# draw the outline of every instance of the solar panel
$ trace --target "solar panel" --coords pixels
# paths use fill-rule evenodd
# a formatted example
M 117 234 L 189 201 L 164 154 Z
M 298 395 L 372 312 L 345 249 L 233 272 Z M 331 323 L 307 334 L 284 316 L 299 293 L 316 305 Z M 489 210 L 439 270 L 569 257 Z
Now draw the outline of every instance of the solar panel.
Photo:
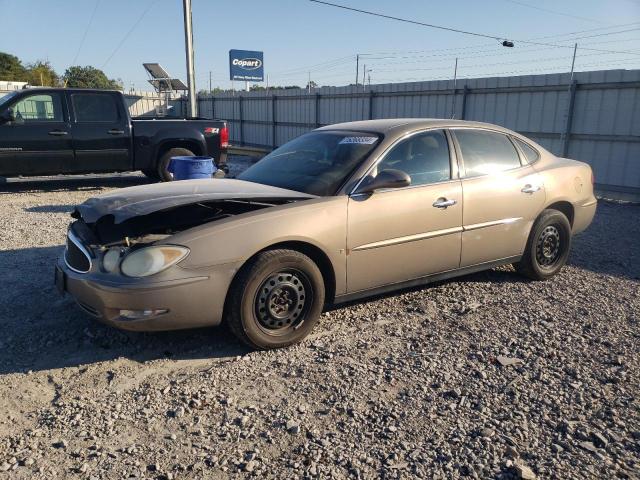
M 168 91 L 185 91 L 189 89 L 180 79 L 172 78 L 166 70 L 157 63 L 143 63 L 143 66 L 148 73 L 152 78 L 147 81 L 159 92 Z
M 171 79 L 171 86 L 173 90 L 188 90 L 188 87 L 179 79 Z
M 166 79 L 170 78 L 170 76 L 159 63 L 143 63 L 143 66 L 151 76 L 155 79 Z

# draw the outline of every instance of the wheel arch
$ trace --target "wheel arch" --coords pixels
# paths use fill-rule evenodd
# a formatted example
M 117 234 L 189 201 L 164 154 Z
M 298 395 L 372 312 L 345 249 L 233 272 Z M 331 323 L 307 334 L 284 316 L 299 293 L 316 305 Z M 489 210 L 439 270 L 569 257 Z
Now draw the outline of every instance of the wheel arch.
M 256 252 L 245 260 L 235 273 L 230 283 L 230 287 L 227 292 L 225 302 L 225 310 L 231 291 L 231 286 L 233 286 L 239 273 L 245 265 L 259 254 L 266 251 L 281 249 L 295 250 L 308 256 L 319 268 L 323 278 L 325 289 L 325 304 L 332 304 L 335 298 L 336 282 L 336 274 L 332 263 L 328 256 L 320 247 L 308 242 L 297 240 L 288 240 L 272 244 Z
M 575 213 L 575 209 L 572 203 L 565 200 L 561 200 L 550 204 L 544 208 L 546 209 L 550 209 L 559 211 L 565 215 L 569 221 L 570 226 L 573 228 Z
M 161 157 L 168 151 L 173 148 L 183 148 L 187 149 L 191 151 L 197 156 L 202 155 L 203 151 L 202 147 L 199 142 L 195 140 L 187 139 L 170 139 L 163 142 L 158 146 L 154 159 L 154 166 L 159 162 Z

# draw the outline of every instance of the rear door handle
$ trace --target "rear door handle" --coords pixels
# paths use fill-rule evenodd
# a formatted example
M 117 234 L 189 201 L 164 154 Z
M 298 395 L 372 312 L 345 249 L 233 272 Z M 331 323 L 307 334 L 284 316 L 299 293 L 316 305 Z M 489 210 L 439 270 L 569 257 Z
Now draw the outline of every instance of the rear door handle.
M 455 205 L 457 203 L 456 200 L 451 199 L 449 200 L 443 197 L 438 199 L 431 205 L 436 208 L 446 209 L 447 207 Z
M 50 135 L 55 136 L 63 136 L 68 134 L 68 132 L 66 131 L 58 130 L 54 130 L 47 133 Z
M 124 130 L 112 129 L 110 131 L 109 129 L 107 133 L 111 135 L 120 135 L 124 134 Z
M 540 190 L 542 188 L 538 185 L 534 186 L 530 184 L 526 184 L 521 190 L 522 193 L 532 194 Z

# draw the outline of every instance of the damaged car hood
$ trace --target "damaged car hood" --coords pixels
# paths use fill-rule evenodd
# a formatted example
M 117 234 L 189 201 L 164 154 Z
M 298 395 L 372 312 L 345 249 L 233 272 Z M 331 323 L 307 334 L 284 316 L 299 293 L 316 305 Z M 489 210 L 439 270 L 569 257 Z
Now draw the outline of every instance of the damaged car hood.
M 103 216 L 113 215 L 115 224 L 121 223 L 131 218 L 194 203 L 221 200 L 251 200 L 258 201 L 281 200 L 299 200 L 316 198 L 316 196 L 304 193 L 256 183 L 233 179 L 202 179 L 143 185 L 116 190 L 99 196 L 90 198 L 76 208 L 74 216 L 80 216 L 86 223 L 93 223 Z

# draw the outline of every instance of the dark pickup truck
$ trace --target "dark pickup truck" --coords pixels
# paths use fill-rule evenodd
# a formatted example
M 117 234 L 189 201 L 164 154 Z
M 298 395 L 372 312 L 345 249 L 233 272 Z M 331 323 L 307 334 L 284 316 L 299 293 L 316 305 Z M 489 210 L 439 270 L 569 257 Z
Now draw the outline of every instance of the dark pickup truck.
M 173 178 L 167 169 L 171 157 L 183 155 L 203 155 L 213 157 L 217 167 L 226 170 L 228 131 L 225 121 L 194 118 L 131 118 L 123 95 L 120 91 L 50 88 L 31 88 L 10 93 L 0 99 L 0 177 L 132 171 L 140 170 L 153 179 L 169 181 Z

